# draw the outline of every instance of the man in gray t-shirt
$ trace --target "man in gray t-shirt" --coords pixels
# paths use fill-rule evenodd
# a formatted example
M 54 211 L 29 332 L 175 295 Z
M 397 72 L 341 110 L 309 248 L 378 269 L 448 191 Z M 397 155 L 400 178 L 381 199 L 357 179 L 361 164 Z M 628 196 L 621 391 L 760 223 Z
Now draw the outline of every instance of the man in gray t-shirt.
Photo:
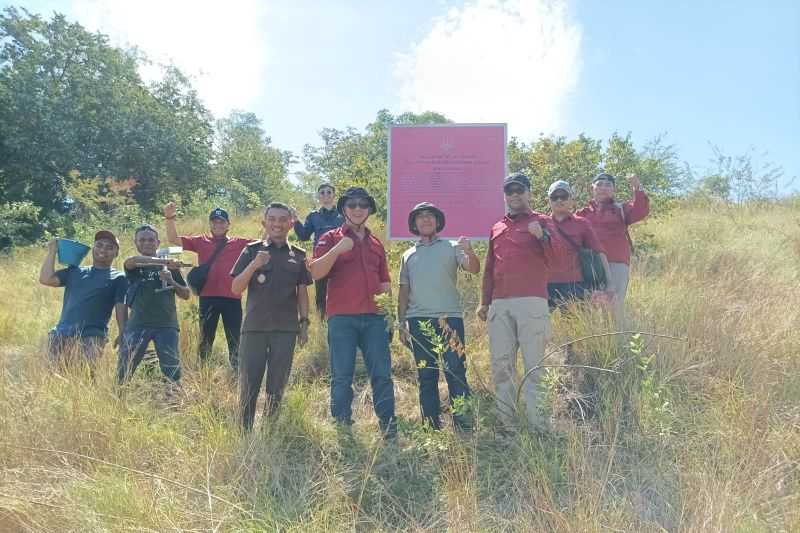
M 437 237 L 445 225 L 445 214 L 431 203 L 421 203 L 414 207 L 408 217 L 409 230 L 421 238 L 414 246 L 405 252 L 401 261 L 398 313 L 401 340 L 413 350 L 418 369 L 419 395 L 423 420 L 437 430 L 441 428 L 438 388 L 439 368 L 443 366 L 452 405 L 457 398 L 467 398 L 470 393 L 466 378 L 463 313 L 457 286 L 457 273 L 460 268 L 471 273 L 479 273 L 480 263 L 468 240 L 462 236 L 456 243 Z M 457 429 L 469 429 L 469 423 L 465 416 L 453 415 Z M 434 349 L 438 336 L 446 347 L 445 353 L 436 353 Z

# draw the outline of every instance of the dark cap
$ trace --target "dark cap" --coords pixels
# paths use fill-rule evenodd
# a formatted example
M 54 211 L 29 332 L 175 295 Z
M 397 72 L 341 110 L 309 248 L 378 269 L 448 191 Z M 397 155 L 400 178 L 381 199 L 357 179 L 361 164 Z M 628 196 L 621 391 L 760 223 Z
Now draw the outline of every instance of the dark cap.
M 513 184 L 518 184 L 524 186 L 529 192 L 531 189 L 531 182 L 530 178 L 526 175 L 520 172 L 516 172 L 509 175 L 504 179 L 503 186 L 504 192 L 507 188 L 507 187 Z
M 335 186 L 328 182 L 323 182 L 317 187 L 317 191 L 318 193 L 324 188 L 329 188 L 333 191 L 335 192 Z
M 591 180 L 593 184 L 597 182 L 598 181 L 604 180 L 609 181 L 613 184 L 615 184 L 615 178 L 613 175 L 603 172 L 598 174 Z
M 552 183 L 548 189 L 547 193 L 549 198 L 557 191 L 561 190 L 567 192 L 572 197 L 572 190 L 570 185 L 567 181 L 563 180 L 559 180 Z
M 106 239 L 112 241 L 119 249 L 119 242 L 117 238 L 111 231 L 107 230 L 101 230 L 95 233 L 94 240 L 95 242 L 102 239 Z
M 223 208 L 217 207 L 211 211 L 209 215 L 209 220 L 217 219 L 221 219 L 226 221 L 226 223 L 230 221 L 228 213 Z
M 440 233 L 445 227 L 445 216 L 443 212 L 433 204 L 428 202 L 423 202 L 416 205 L 409 213 L 408 221 L 409 231 L 415 235 L 419 235 L 419 232 L 416 227 L 415 219 L 418 214 L 425 211 L 429 211 L 434 214 L 437 221 L 436 229 L 436 233 Z
M 371 215 L 377 211 L 374 198 L 362 187 L 350 187 L 341 195 L 337 202 L 337 211 L 342 214 L 344 214 L 344 208 L 345 204 L 348 199 L 355 199 L 362 198 L 367 200 L 370 204 L 369 211 Z

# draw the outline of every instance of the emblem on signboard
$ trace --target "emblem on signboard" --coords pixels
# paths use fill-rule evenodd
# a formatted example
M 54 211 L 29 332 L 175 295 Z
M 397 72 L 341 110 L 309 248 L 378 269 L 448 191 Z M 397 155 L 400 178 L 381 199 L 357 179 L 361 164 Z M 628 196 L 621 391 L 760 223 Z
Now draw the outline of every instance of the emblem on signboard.
M 445 152 L 448 152 L 454 148 L 455 146 L 452 138 L 448 137 L 444 137 L 441 144 L 440 145 L 440 149 Z

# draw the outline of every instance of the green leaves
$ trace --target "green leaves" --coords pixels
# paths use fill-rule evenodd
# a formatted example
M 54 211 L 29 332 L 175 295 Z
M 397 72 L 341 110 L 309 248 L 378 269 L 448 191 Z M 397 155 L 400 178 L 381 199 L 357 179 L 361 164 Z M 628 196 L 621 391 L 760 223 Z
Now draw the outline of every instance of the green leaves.
M 143 60 L 133 51 L 110 47 L 106 36 L 86 31 L 80 24 L 68 22 L 63 15 L 57 14 L 49 21 L 8 7 L 0 15 L 0 183 L 0 201 L 30 201 L 48 211 L 63 209 L 73 169 L 83 176 L 135 178 L 138 184 L 135 192 L 136 202 L 148 209 L 152 209 L 167 192 L 176 190 L 186 194 L 203 186 L 211 156 L 211 118 L 186 79 L 176 68 L 166 68 L 161 80 L 148 87 L 141 79 L 137 70 Z

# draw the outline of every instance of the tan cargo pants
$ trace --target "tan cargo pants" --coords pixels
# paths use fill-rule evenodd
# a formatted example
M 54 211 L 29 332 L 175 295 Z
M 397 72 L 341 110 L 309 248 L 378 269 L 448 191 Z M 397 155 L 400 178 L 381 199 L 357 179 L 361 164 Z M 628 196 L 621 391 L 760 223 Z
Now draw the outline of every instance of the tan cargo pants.
M 614 291 L 615 295 L 614 306 L 612 312 L 616 327 L 620 330 L 625 329 L 625 323 L 624 319 L 625 313 L 625 299 L 629 282 L 629 278 L 630 270 L 628 265 L 624 263 L 609 262 L 609 268 L 611 277 L 609 281 L 609 289 Z
M 536 297 L 520 297 L 514 298 L 497 299 L 492 302 L 488 312 L 488 323 L 491 357 L 491 365 L 497 400 L 497 410 L 501 422 L 508 427 L 513 427 L 517 414 L 517 392 L 522 378 L 518 376 L 516 363 L 518 348 L 522 351 L 524 369 L 526 374 L 542 362 L 546 343 L 550 335 L 550 321 L 547 299 Z M 531 373 L 523 384 L 524 398 L 528 422 L 535 428 L 544 429 L 547 424 L 540 411 L 539 384 L 544 368 L 539 368 Z

